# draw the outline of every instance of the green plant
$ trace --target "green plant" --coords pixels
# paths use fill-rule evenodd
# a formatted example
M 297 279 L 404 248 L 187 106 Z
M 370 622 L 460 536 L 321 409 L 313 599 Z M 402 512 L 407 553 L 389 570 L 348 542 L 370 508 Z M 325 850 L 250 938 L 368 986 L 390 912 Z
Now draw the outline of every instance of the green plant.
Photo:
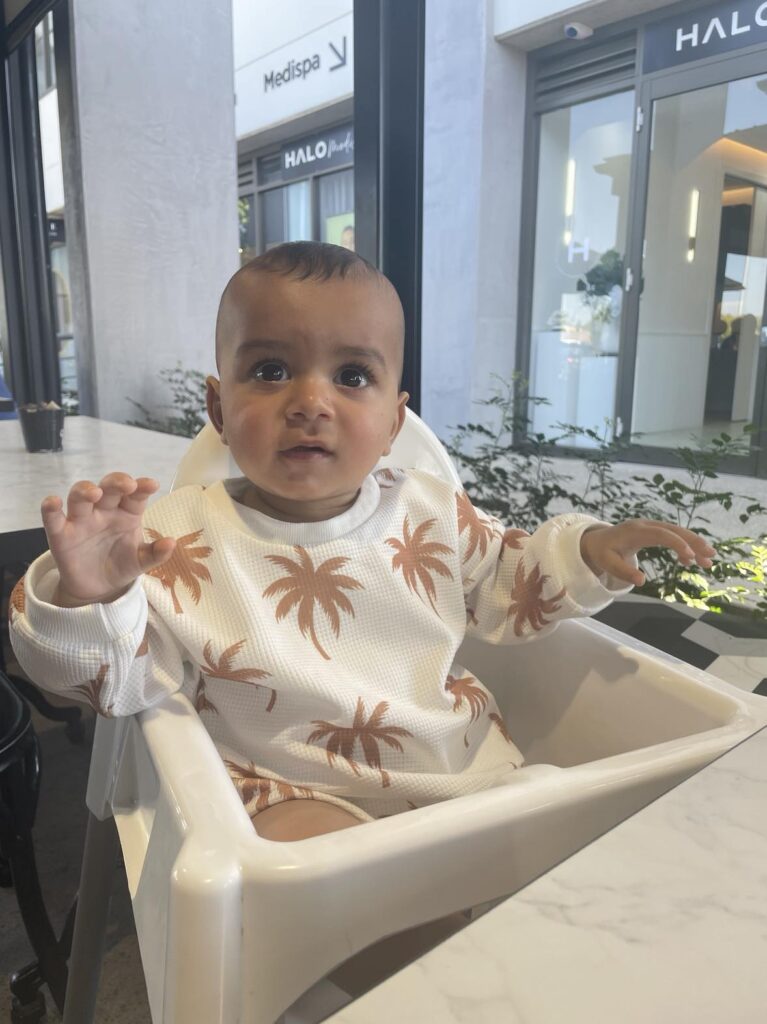
M 602 431 L 557 423 L 557 435 L 548 437 L 530 431 L 530 421 L 522 411 L 521 398 L 538 405 L 544 400 L 528 396 L 523 382 L 516 375 L 510 383 L 498 379 L 494 393 L 479 404 L 489 407 L 499 426 L 494 430 L 477 423 L 459 425 L 447 447 L 458 466 L 467 492 L 474 503 L 503 520 L 530 531 L 552 514 L 551 505 L 568 506 L 612 523 L 631 518 L 649 518 L 673 522 L 704 534 L 717 550 L 718 557 L 710 571 L 683 567 L 671 552 L 661 548 L 646 549 L 641 563 L 647 582 L 635 592 L 669 601 L 680 601 L 693 606 L 718 611 L 731 604 L 746 604 L 760 616 L 767 611 L 766 567 L 767 537 L 762 526 L 754 536 L 716 537 L 711 529 L 709 510 L 716 505 L 733 514 L 741 528 L 767 511 L 757 499 L 714 486 L 721 463 L 730 456 L 745 454 L 747 439 L 723 434 L 706 444 L 675 449 L 683 478 L 658 472 L 651 477 L 635 473 L 629 480 L 615 476 L 615 464 L 630 442 L 614 436 L 614 423 L 607 421 Z M 582 457 L 588 470 L 585 486 L 579 490 L 572 488 L 572 477 L 561 472 L 552 458 L 555 442 L 581 437 L 592 445 Z M 561 458 L 572 454 L 561 450 L 555 453 Z
M 611 249 L 602 254 L 598 262 L 578 280 L 576 287 L 577 291 L 584 292 L 587 302 L 597 297 L 608 296 L 616 285 L 622 286 L 624 269 L 623 260 L 617 250 Z
M 142 412 L 144 420 L 128 420 L 128 424 L 162 432 L 187 437 L 194 437 L 207 422 L 205 392 L 205 383 L 206 375 L 197 370 L 184 370 L 179 362 L 175 368 L 160 370 L 158 375 L 169 384 L 172 397 L 171 408 L 176 409 L 176 414 L 163 418 L 158 418 L 142 404 L 130 398 L 127 399 Z

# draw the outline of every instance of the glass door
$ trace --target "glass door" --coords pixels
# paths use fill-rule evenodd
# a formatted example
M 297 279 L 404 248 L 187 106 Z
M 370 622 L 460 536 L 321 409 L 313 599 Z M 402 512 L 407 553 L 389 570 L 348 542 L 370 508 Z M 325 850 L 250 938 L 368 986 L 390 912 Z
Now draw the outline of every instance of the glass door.
M 650 129 L 646 169 L 646 201 L 640 271 L 634 275 L 639 297 L 631 395 L 631 436 L 645 447 L 670 448 L 688 444 L 692 437 L 708 440 L 724 432 L 737 437 L 746 425 L 763 428 L 767 338 L 767 73 L 708 84 L 712 77 L 727 74 L 721 65 L 649 83 L 646 89 Z M 758 471 L 758 434 L 753 435 L 751 454 L 741 461 L 740 471 Z
M 530 348 L 530 394 L 549 402 L 531 406 L 533 431 L 553 436 L 561 433 L 557 424 L 567 423 L 602 433 L 615 414 L 626 239 L 629 213 L 629 182 L 634 133 L 635 92 L 626 91 L 546 112 L 541 117 Z M 590 446 L 591 442 L 580 434 L 567 443 Z

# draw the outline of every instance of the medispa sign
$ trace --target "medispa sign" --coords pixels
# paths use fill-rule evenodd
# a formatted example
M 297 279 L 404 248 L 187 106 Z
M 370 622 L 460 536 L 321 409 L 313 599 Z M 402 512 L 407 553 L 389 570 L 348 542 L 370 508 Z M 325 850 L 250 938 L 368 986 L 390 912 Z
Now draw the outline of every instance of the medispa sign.
M 354 151 L 354 135 L 352 125 L 333 129 L 297 140 L 283 146 L 281 151 L 282 179 L 288 181 L 300 178 L 336 167 L 353 163 Z
M 722 3 L 681 14 L 647 26 L 644 37 L 643 71 L 647 73 L 673 67 L 708 57 L 767 42 L 767 2 L 751 0 L 743 2 Z
M 314 30 L 307 24 L 299 35 L 294 18 L 284 18 L 284 42 L 262 56 L 251 55 L 242 44 L 237 55 L 239 66 L 235 67 L 235 118 L 237 139 L 253 135 L 318 109 L 353 97 L 353 15 L 351 11 Z M 274 3 L 275 17 L 279 22 L 279 12 L 292 5 Z M 307 20 L 312 21 L 314 5 L 306 3 Z

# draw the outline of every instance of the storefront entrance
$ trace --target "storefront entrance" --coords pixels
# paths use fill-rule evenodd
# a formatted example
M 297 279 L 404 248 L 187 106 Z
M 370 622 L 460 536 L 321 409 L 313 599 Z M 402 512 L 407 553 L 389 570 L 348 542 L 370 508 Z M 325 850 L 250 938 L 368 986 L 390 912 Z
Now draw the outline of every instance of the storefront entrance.
M 667 79 L 648 83 L 644 91 L 650 122 L 646 168 L 647 184 L 639 265 L 631 426 L 632 436 L 646 446 L 670 448 L 688 444 L 691 436 L 709 439 L 724 432 L 737 437 L 749 423 L 763 430 L 767 328 L 765 305 L 767 298 L 767 58 L 759 54 L 755 60 L 766 72 L 726 81 L 726 75 L 745 70 L 743 59 L 703 69 L 691 69 Z M 753 443 L 746 470 L 759 471 L 759 452 Z M 632 333 L 633 318 L 625 326 Z
M 767 45 L 660 68 L 647 57 L 654 38 L 637 34 L 582 51 L 581 66 L 572 59 L 558 71 L 540 72 L 531 115 L 537 155 L 528 175 L 535 189 L 534 247 L 522 293 L 531 297 L 522 318 L 519 363 L 530 380 L 532 393 L 550 402 L 532 410 L 533 428 L 555 434 L 557 424 L 568 423 L 629 439 L 639 460 L 667 462 L 671 449 L 724 434 L 744 438 L 744 454 L 727 467 L 733 471 L 767 477 L 767 85 Z M 682 15 L 677 16 L 683 41 L 696 38 Z M 566 442 L 578 446 L 594 444 L 582 436 Z M 644 45 L 644 69 L 637 67 Z

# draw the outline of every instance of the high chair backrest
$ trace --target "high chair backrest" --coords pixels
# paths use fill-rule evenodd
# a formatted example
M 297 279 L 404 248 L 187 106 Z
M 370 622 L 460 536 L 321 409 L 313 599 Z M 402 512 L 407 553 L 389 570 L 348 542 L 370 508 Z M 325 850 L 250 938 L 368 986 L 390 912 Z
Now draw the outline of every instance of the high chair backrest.
M 392 447 L 391 453 L 380 460 L 375 468 L 413 468 L 422 469 L 442 478 L 460 488 L 462 484 L 455 468 L 441 442 L 426 424 L 411 410 L 406 409 L 405 422 Z M 179 465 L 171 490 L 190 484 L 210 485 L 218 480 L 244 475 L 232 457 L 229 447 L 224 445 L 212 424 L 208 423 L 202 428 Z

